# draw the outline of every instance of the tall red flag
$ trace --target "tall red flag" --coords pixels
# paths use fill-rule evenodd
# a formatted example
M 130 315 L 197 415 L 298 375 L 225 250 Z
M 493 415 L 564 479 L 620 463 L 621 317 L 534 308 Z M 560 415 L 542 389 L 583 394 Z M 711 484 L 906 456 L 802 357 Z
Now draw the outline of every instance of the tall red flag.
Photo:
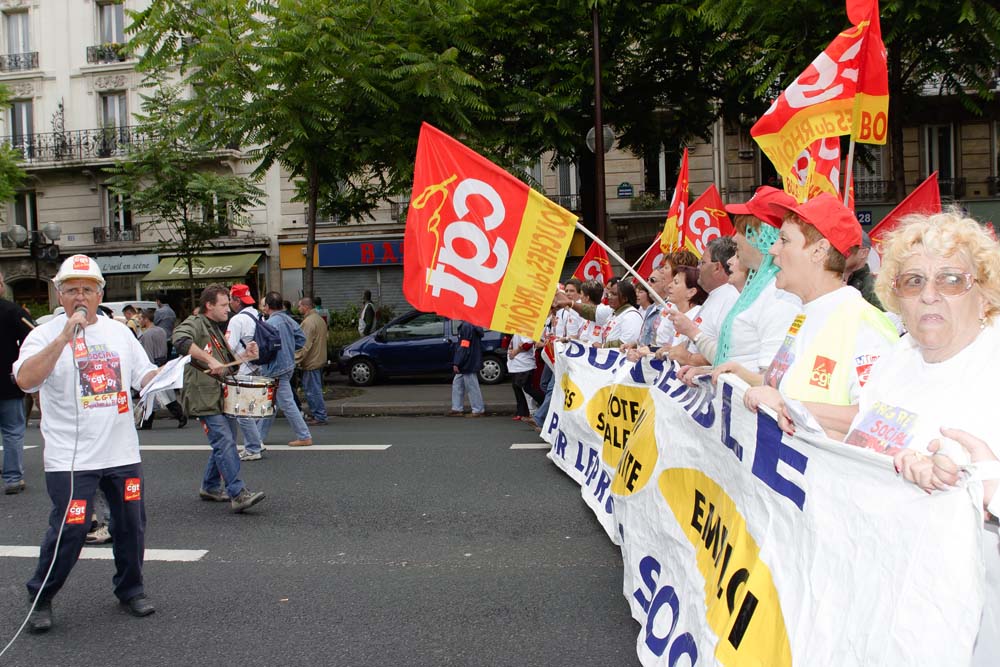
M 823 192 L 840 195 L 840 186 L 841 154 L 839 137 L 829 137 L 816 141 L 801 152 L 796 160 L 790 173 L 783 178 L 784 190 L 801 204 Z
M 413 307 L 500 331 L 518 333 L 537 340 L 541 333 L 576 224 L 576 217 L 454 139 L 425 123 L 421 127 L 414 170 L 414 183 L 404 238 L 404 294 Z
M 751 134 L 781 175 L 789 174 L 799 154 L 818 139 L 849 134 L 856 142 L 885 144 L 887 135 L 888 92 L 887 55 L 881 36 L 877 0 L 849 0 L 848 11 L 853 26 L 838 35 L 774 102 L 751 129 Z
M 882 252 L 882 244 L 886 235 L 895 229 L 899 224 L 902 218 L 910 214 L 936 214 L 942 211 L 937 171 L 935 172 L 916 188 L 880 222 L 869 232 L 873 247 L 881 258 Z
M 650 248 L 643 257 L 642 261 L 636 271 L 643 279 L 647 279 L 653 272 L 661 267 L 665 261 L 666 255 L 661 249 L 657 238 L 652 243 Z
M 662 252 L 667 253 L 682 247 L 683 241 L 681 237 L 689 196 L 688 157 L 688 151 L 685 147 L 676 185 L 660 239 L 660 248 Z
M 572 275 L 582 281 L 593 280 L 605 284 L 614 274 L 608 255 L 604 247 L 597 243 L 591 243 L 591 244 L 575 271 Z
M 713 184 L 692 203 L 688 210 L 682 234 L 684 241 L 684 248 L 691 251 L 700 258 L 703 254 L 706 246 L 712 239 L 722 236 L 731 236 L 736 232 L 728 216 L 716 186 Z

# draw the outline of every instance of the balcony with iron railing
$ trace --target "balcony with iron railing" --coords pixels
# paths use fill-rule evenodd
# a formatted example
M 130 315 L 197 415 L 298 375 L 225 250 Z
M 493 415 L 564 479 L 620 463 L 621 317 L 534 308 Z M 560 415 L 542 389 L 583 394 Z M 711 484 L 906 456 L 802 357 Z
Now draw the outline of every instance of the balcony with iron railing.
M 895 185 L 893 181 L 861 179 L 853 181 L 854 195 L 855 201 L 861 203 L 871 203 L 890 202 L 895 200 Z
M 391 201 L 389 202 L 390 212 L 390 218 L 395 222 L 400 223 L 405 221 L 405 216 L 409 207 L 409 199 L 401 199 L 403 200 Z
M 126 61 L 130 56 L 127 50 L 127 45 L 116 43 L 104 43 L 99 45 L 87 46 L 86 53 L 87 62 L 91 64 L 102 64 L 122 62 Z
M 22 161 L 29 164 L 57 162 L 77 162 L 121 157 L 146 141 L 148 137 L 133 126 L 127 126 L 24 135 L 9 137 L 2 140 L 20 153 Z
M 571 195 L 553 195 L 551 194 L 546 197 L 560 206 L 572 212 L 578 212 L 582 210 L 581 203 L 581 198 L 579 194 Z
M 27 53 L 7 54 L 0 55 L 0 72 L 16 72 L 32 70 L 38 68 L 38 52 L 31 52 Z
M 141 240 L 140 227 L 136 226 L 128 229 L 122 229 L 102 227 L 95 227 L 92 229 L 93 233 L 93 243 L 98 244 L 125 242 L 137 242 Z

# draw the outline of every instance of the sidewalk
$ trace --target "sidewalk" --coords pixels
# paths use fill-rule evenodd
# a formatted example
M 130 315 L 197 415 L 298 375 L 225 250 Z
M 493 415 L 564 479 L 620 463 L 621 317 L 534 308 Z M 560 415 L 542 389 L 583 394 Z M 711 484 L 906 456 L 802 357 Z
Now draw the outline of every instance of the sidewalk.
M 446 382 L 424 384 L 406 383 L 377 384 L 371 387 L 347 387 L 341 383 L 332 383 L 335 395 L 346 391 L 361 392 L 356 396 L 328 399 L 326 403 L 329 416 L 444 415 L 450 410 L 451 396 L 451 384 Z M 511 386 L 509 381 L 496 385 L 481 385 L 482 392 L 487 414 L 514 415 L 515 411 L 515 401 Z

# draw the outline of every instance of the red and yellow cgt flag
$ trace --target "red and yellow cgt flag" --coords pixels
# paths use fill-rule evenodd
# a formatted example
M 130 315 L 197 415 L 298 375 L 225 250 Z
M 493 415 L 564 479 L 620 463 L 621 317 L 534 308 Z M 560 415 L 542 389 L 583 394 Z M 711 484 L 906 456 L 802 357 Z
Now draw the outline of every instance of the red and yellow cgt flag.
M 688 209 L 682 235 L 684 242 L 684 248 L 690 251 L 700 258 L 703 254 L 708 243 L 715 238 L 734 235 L 735 230 L 729 218 L 717 188 L 713 183 L 705 192 L 694 201 Z
M 818 139 L 849 134 L 855 141 L 863 143 L 884 144 L 887 138 L 888 84 L 886 52 L 881 36 L 877 0 L 848 0 L 848 14 L 853 26 L 839 34 L 778 98 L 751 129 L 751 134 L 776 168 L 779 174 L 788 175 L 800 153 Z
M 802 203 L 824 192 L 838 196 L 840 195 L 841 150 L 839 137 L 828 137 L 815 142 L 801 152 L 793 165 L 791 172 L 783 178 L 784 190 L 798 202 Z
M 613 277 L 614 273 L 606 250 L 598 243 L 591 243 L 580 263 L 572 275 L 582 281 L 595 280 L 604 285 Z
M 414 183 L 404 238 L 404 294 L 413 307 L 504 332 L 518 333 L 538 341 L 555 292 L 558 279 L 575 227 L 576 217 L 454 139 L 425 123 L 421 128 L 415 164 Z
M 688 151 L 685 147 L 675 189 L 673 194 L 664 227 L 660 237 L 660 248 L 662 253 L 668 253 L 680 249 L 683 243 L 681 236 L 689 195 L 688 158 Z

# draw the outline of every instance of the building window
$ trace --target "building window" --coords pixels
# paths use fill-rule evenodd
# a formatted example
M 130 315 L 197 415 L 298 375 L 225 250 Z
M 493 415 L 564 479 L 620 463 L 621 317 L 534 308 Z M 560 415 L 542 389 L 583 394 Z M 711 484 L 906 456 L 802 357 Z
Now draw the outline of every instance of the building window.
M 14 215 L 14 223 L 22 227 L 30 232 L 38 232 L 36 194 L 34 190 L 17 192 L 13 203 Z
M 211 200 L 206 202 L 202 207 L 202 221 L 205 225 L 217 230 L 217 234 L 222 236 L 229 235 L 230 231 L 228 206 L 225 200 L 220 200 L 217 195 L 213 195 Z
M 580 211 L 580 203 L 578 195 L 579 187 L 577 164 L 569 161 L 560 161 L 557 165 L 557 194 L 551 198 L 562 207 L 572 211 Z
M 938 172 L 939 180 L 949 180 L 955 177 L 953 125 L 934 125 L 925 127 L 925 174 L 929 175 L 934 172 Z
M 128 126 L 127 95 L 123 92 L 107 94 L 101 94 L 101 115 L 102 127 L 122 128 Z
M 26 12 L 17 12 L 4 14 L 6 44 L 7 54 L 11 55 L 20 54 L 26 54 L 32 51 L 30 39 L 29 22 L 29 14 Z
M 110 189 L 105 186 L 105 196 L 104 200 L 106 213 L 105 217 L 107 229 L 114 231 L 121 232 L 133 229 L 132 213 L 129 204 L 128 199 Z
M 113 3 L 110 2 L 98 4 L 98 13 L 100 40 L 102 44 L 120 44 L 125 42 L 124 32 L 125 24 L 124 7 L 121 2 Z
M 33 133 L 33 102 L 29 100 L 17 100 L 12 103 L 9 113 L 10 142 L 13 147 L 19 150 L 29 159 L 32 155 Z
M 890 200 L 894 192 L 893 183 L 887 179 L 884 163 L 884 151 L 882 146 L 867 144 L 855 144 L 854 162 L 852 167 L 855 199 L 860 202 L 874 202 Z

